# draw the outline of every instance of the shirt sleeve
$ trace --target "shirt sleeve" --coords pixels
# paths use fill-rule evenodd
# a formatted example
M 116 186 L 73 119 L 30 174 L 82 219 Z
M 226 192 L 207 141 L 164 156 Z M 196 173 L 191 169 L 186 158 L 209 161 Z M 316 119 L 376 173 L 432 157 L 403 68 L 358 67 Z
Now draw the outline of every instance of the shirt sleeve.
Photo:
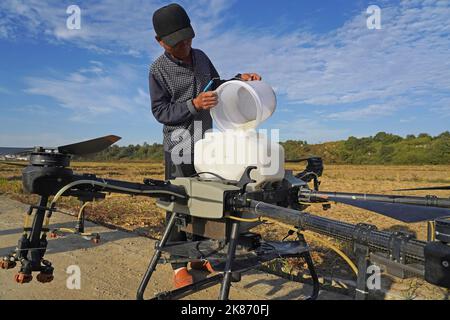
M 172 102 L 170 94 L 167 90 L 152 73 L 149 73 L 149 86 L 151 101 L 151 106 L 152 112 L 157 121 L 165 125 L 176 125 L 185 122 L 198 112 L 195 108 L 191 99 L 185 102 Z

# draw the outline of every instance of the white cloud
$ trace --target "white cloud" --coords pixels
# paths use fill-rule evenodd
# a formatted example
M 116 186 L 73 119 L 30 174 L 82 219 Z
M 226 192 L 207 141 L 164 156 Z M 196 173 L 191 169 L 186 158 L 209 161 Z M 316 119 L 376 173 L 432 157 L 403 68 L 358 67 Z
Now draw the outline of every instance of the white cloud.
M 365 17 L 363 13 L 353 18 L 340 28 L 323 36 L 300 33 L 294 33 L 287 35 L 265 35 L 247 34 L 240 31 L 232 31 L 202 44 L 221 65 L 221 70 L 230 70 L 239 68 L 259 71 L 269 82 L 277 84 L 278 93 L 286 94 L 289 99 L 298 103 L 325 105 L 345 104 L 370 100 L 391 98 L 407 95 L 412 98 L 426 96 L 433 92 L 450 90 L 450 63 L 448 57 L 448 50 L 450 43 L 448 18 L 450 14 L 450 2 L 445 6 L 438 6 L 435 2 L 418 10 L 409 7 L 401 8 L 391 7 L 383 8 L 383 30 L 368 30 L 365 26 Z
M 305 140 L 311 143 L 320 143 L 328 141 L 334 141 L 344 139 L 349 135 L 349 129 L 335 129 L 323 124 L 316 119 L 299 118 L 291 121 L 281 121 L 272 126 L 280 130 L 280 140 L 284 141 L 289 139 L 294 140 Z
M 340 27 L 327 33 L 315 34 L 310 31 L 298 30 L 281 34 L 270 29 L 258 30 L 246 28 L 252 23 L 232 19 L 237 15 L 231 11 L 233 2 L 222 0 L 182 2 L 191 16 L 197 36 L 193 45 L 202 49 L 209 55 L 224 78 L 243 71 L 255 71 L 260 73 L 266 81 L 274 86 L 278 94 L 287 100 L 288 108 L 304 104 L 330 108 L 338 107 L 340 111 L 329 114 L 326 121 L 390 116 L 400 108 L 414 105 L 441 115 L 449 115 L 450 63 L 448 50 L 450 46 L 449 1 L 402 1 L 397 6 L 388 1 L 380 2 L 382 13 L 382 30 L 370 30 L 366 29 L 366 14 L 364 10 L 355 15 Z M 75 44 L 81 47 L 101 53 L 119 53 L 132 56 L 160 54 L 161 50 L 154 41 L 151 18 L 154 9 L 161 6 L 161 2 L 145 0 L 133 1 L 106 0 L 99 2 L 87 2 L 80 4 L 83 19 L 81 32 L 73 32 L 65 28 L 65 8 L 59 1 L 17 0 L 4 0 L 0 4 L 5 19 L 0 25 L 0 33 L 13 38 L 16 31 L 23 27 L 34 37 L 45 37 L 48 41 Z M 82 70 L 64 79 L 36 79 L 30 82 L 30 92 L 47 95 L 56 99 L 60 104 L 77 112 L 78 108 L 93 114 L 99 114 L 122 108 L 126 105 L 143 105 L 145 89 L 135 91 L 131 96 L 122 96 L 120 91 L 113 91 L 122 82 L 120 73 L 106 74 L 103 65 L 91 63 L 90 69 Z M 401 97 L 402 106 L 395 103 Z M 336 132 L 328 132 L 327 136 L 332 136 Z M 81 99 L 82 104 L 76 103 L 76 99 Z
M 450 117 L 450 96 L 446 96 L 439 99 L 439 103 L 437 107 L 433 107 L 431 110 L 439 114 L 442 117 L 446 117 L 444 118 Z
M 8 31 L 6 27 L 6 26 L 0 24 L 0 38 L 7 38 L 8 36 Z
M 101 68 L 95 62 L 86 68 L 82 68 L 78 71 L 70 74 L 64 77 L 43 78 L 31 77 L 26 79 L 28 87 L 25 93 L 48 96 L 55 99 L 60 106 L 67 108 L 73 111 L 73 115 L 72 120 L 82 121 L 86 121 L 100 115 L 115 112 L 125 112 L 130 113 L 143 108 L 149 108 L 150 101 L 144 90 L 137 84 L 140 83 L 139 71 L 136 67 L 129 65 L 120 65 L 116 66 L 110 70 L 105 70 Z
M 370 105 L 364 108 L 360 108 L 350 109 L 345 111 L 332 113 L 325 116 L 325 118 L 332 120 L 348 120 L 355 121 L 353 120 L 371 119 L 382 116 L 390 115 L 396 111 L 396 108 L 389 105 Z
M 406 118 L 404 118 L 400 119 L 399 122 L 403 123 L 407 123 L 415 121 L 418 118 L 414 116 Z
M 28 105 L 16 107 L 15 106 L 14 111 L 23 113 L 27 115 L 39 115 L 48 116 L 54 114 L 54 110 L 51 110 L 51 108 L 40 105 L 34 104 L 30 104 Z
M 81 30 L 69 30 L 66 25 L 66 21 L 69 16 L 65 11 L 69 4 L 56 0 L 43 1 L 37 0 L 1 0 L 0 9 L 7 20 L 0 25 L 0 35 L 14 37 L 13 33 L 7 31 L 6 26 L 14 26 L 16 33 L 21 30 L 27 31 L 21 34 L 41 39 L 44 38 L 51 42 L 71 43 L 87 49 L 102 53 L 119 53 L 134 56 L 145 54 L 155 55 L 160 51 L 155 41 L 152 23 L 152 13 L 164 4 L 159 0 L 143 0 L 123 1 L 119 0 L 89 1 L 80 2 L 78 5 L 81 11 Z M 198 34 L 210 35 L 214 30 L 225 18 L 223 11 L 230 7 L 233 1 L 217 0 L 210 1 L 206 0 L 191 2 L 181 1 L 190 15 Z
M 72 140 L 65 138 L 60 134 L 53 133 L 47 132 L 33 132 L 32 134 L 24 133 L 19 132 L 15 133 L 2 132 L 0 135 L 0 146 L 26 147 L 42 146 L 47 147 L 54 147 L 76 142 L 76 140 Z M 51 143 L 51 145 L 48 144 Z
M 11 94 L 11 91 L 6 88 L 2 87 L 0 87 L 0 93 L 3 94 Z

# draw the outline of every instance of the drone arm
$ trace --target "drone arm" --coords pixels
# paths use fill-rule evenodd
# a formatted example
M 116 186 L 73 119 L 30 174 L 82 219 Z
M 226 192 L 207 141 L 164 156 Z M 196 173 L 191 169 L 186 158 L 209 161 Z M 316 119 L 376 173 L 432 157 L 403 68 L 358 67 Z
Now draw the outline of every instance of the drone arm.
M 368 226 L 363 224 L 355 225 L 335 220 L 313 215 L 292 209 L 285 208 L 262 202 L 251 200 L 247 209 L 259 216 L 265 216 L 284 223 L 290 225 L 296 226 L 302 229 L 312 231 L 335 238 L 346 241 L 355 241 L 359 237 L 370 248 L 387 252 L 391 250 L 391 245 L 392 233 L 377 230 L 374 226 L 369 230 L 362 230 L 363 226 Z M 414 239 L 401 243 L 401 251 L 405 253 L 411 259 L 422 261 L 424 260 L 424 251 L 425 242 Z
M 183 199 L 187 199 L 186 193 L 183 187 L 173 185 L 169 182 L 160 181 L 156 181 L 154 184 L 150 183 L 143 184 L 141 183 L 136 183 L 118 180 L 107 179 L 103 179 L 97 178 L 97 181 L 103 183 L 102 187 L 103 187 L 105 191 L 123 193 L 134 195 L 144 195 L 152 197 L 164 197 L 171 196 L 179 200 Z
M 73 177 L 73 181 L 59 190 L 52 201 L 52 205 L 68 190 L 77 190 L 85 192 L 112 192 L 133 195 L 140 195 L 154 197 L 171 197 L 175 200 L 181 201 L 185 200 L 187 196 L 183 188 L 162 182 L 158 185 L 143 184 L 117 180 L 96 178 L 95 176 L 83 175 L 79 176 L 75 175 Z
M 277 206 L 254 200 L 250 200 L 239 210 L 249 211 L 259 216 L 265 216 L 286 224 L 295 226 L 300 229 L 314 231 L 314 232 L 353 243 L 355 248 L 366 247 L 369 252 L 374 251 L 374 254 L 370 253 L 370 257 L 375 257 L 375 252 L 383 252 L 387 254 L 385 260 L 390 264 L 394 263 L 403 269 L 418 274 L 430 283 L 446 288 L 450 288 L 450 273 L 448 270 L 448 257 L 450 257 L 450 247 L 447 242 L 443 238 L 439 241 L 428 242 L 420 241 L 405 233 L 397 232 L 394 233 L 377 230 L 375 226 L 366 224 L 360 224 L 354 225 L 343 222 L 312 215 L 303 212 Z M 440 232 L 448 230 L 448 222 L 440 221 Z M 407 261 L 423 264 L 424 268 L 420 270 L 412 266 L 415 264 L 406 264 Z M 376 255 L 378 259 L 381 257 Z

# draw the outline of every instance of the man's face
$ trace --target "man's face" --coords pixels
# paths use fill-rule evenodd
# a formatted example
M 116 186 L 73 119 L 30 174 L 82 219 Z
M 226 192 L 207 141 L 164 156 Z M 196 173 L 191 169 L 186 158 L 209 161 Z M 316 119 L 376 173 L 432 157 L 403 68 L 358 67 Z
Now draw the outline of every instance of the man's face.
M 176 58 L 177 58 L 181 60 L 185 59 L 189 57 L 191 51 L 192 39 L 188 39 L 180 42 L 173 47 L 170 46 L 165 43 L 161 40 L 157 40 L 163 48 L 170 54 Z

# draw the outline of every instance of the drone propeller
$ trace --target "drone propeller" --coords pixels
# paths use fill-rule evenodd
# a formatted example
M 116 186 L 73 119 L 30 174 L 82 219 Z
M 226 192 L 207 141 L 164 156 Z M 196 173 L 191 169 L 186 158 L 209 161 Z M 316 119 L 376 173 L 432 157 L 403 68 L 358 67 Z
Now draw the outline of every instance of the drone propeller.
M 0 164 L 10 165 L 15 166 L 24 167 L 28 166 L 28 163 L 22 162 L 24 163 L 14 162 L 4 161 L 0 161 Z
M 94 153 L 99 152 L 105 149 L 116 142 L 122 138 L 114 135 L 106 136 L 72 144 L 57 147 L 58 152 L 67 154 L 78 155 L 85 155 Z M 0 155 L 13 155 L 24 154 L 32 152 L 36 149 L 34 148 L 24 148 L 4 147 L 0 147 Z
M 446 208 L 439 208 L 408 204 L 390 203 L 375 201 L 347 199 L 338 199 L 331 197 L 327 198 L 332 201 L 338 202 L 371 211 L 407 223 L 411 223 L 434 220 L 443 217 L 450 216 L 450 209 Z
M 306 190 L 300 192 L 301 196 L 313 201 L 323 201 L 327 200 L 342 203 L 378 213 L 392 218 L 401 221 L 408 223 L 433 220 L 442 217 L 450 216 L 450 200 L 434 197 L 417 197 L 386 195 L 366 194 L 348 193 L 326 192 Z
M 399 189 L 393 191 L 412 191 L 429 190 L 450 190 L 450 186 L 435 186 L 433 187 L 422 187 L 418 188 L 404 189 Z
M 13 155 L 25 153 L 31 152 L 35 149 L 30 147 L 28 148 L 24 148 L 6 147 L 0 147 L 0 156 L 3 155 Z
M 76 143 L 58 147 L 58 152 L 65 153 L 75 155 L 84 155 L 99 152 L 107 148 L 122 138 L 114 135 L 109 135 L 103 137 Z

